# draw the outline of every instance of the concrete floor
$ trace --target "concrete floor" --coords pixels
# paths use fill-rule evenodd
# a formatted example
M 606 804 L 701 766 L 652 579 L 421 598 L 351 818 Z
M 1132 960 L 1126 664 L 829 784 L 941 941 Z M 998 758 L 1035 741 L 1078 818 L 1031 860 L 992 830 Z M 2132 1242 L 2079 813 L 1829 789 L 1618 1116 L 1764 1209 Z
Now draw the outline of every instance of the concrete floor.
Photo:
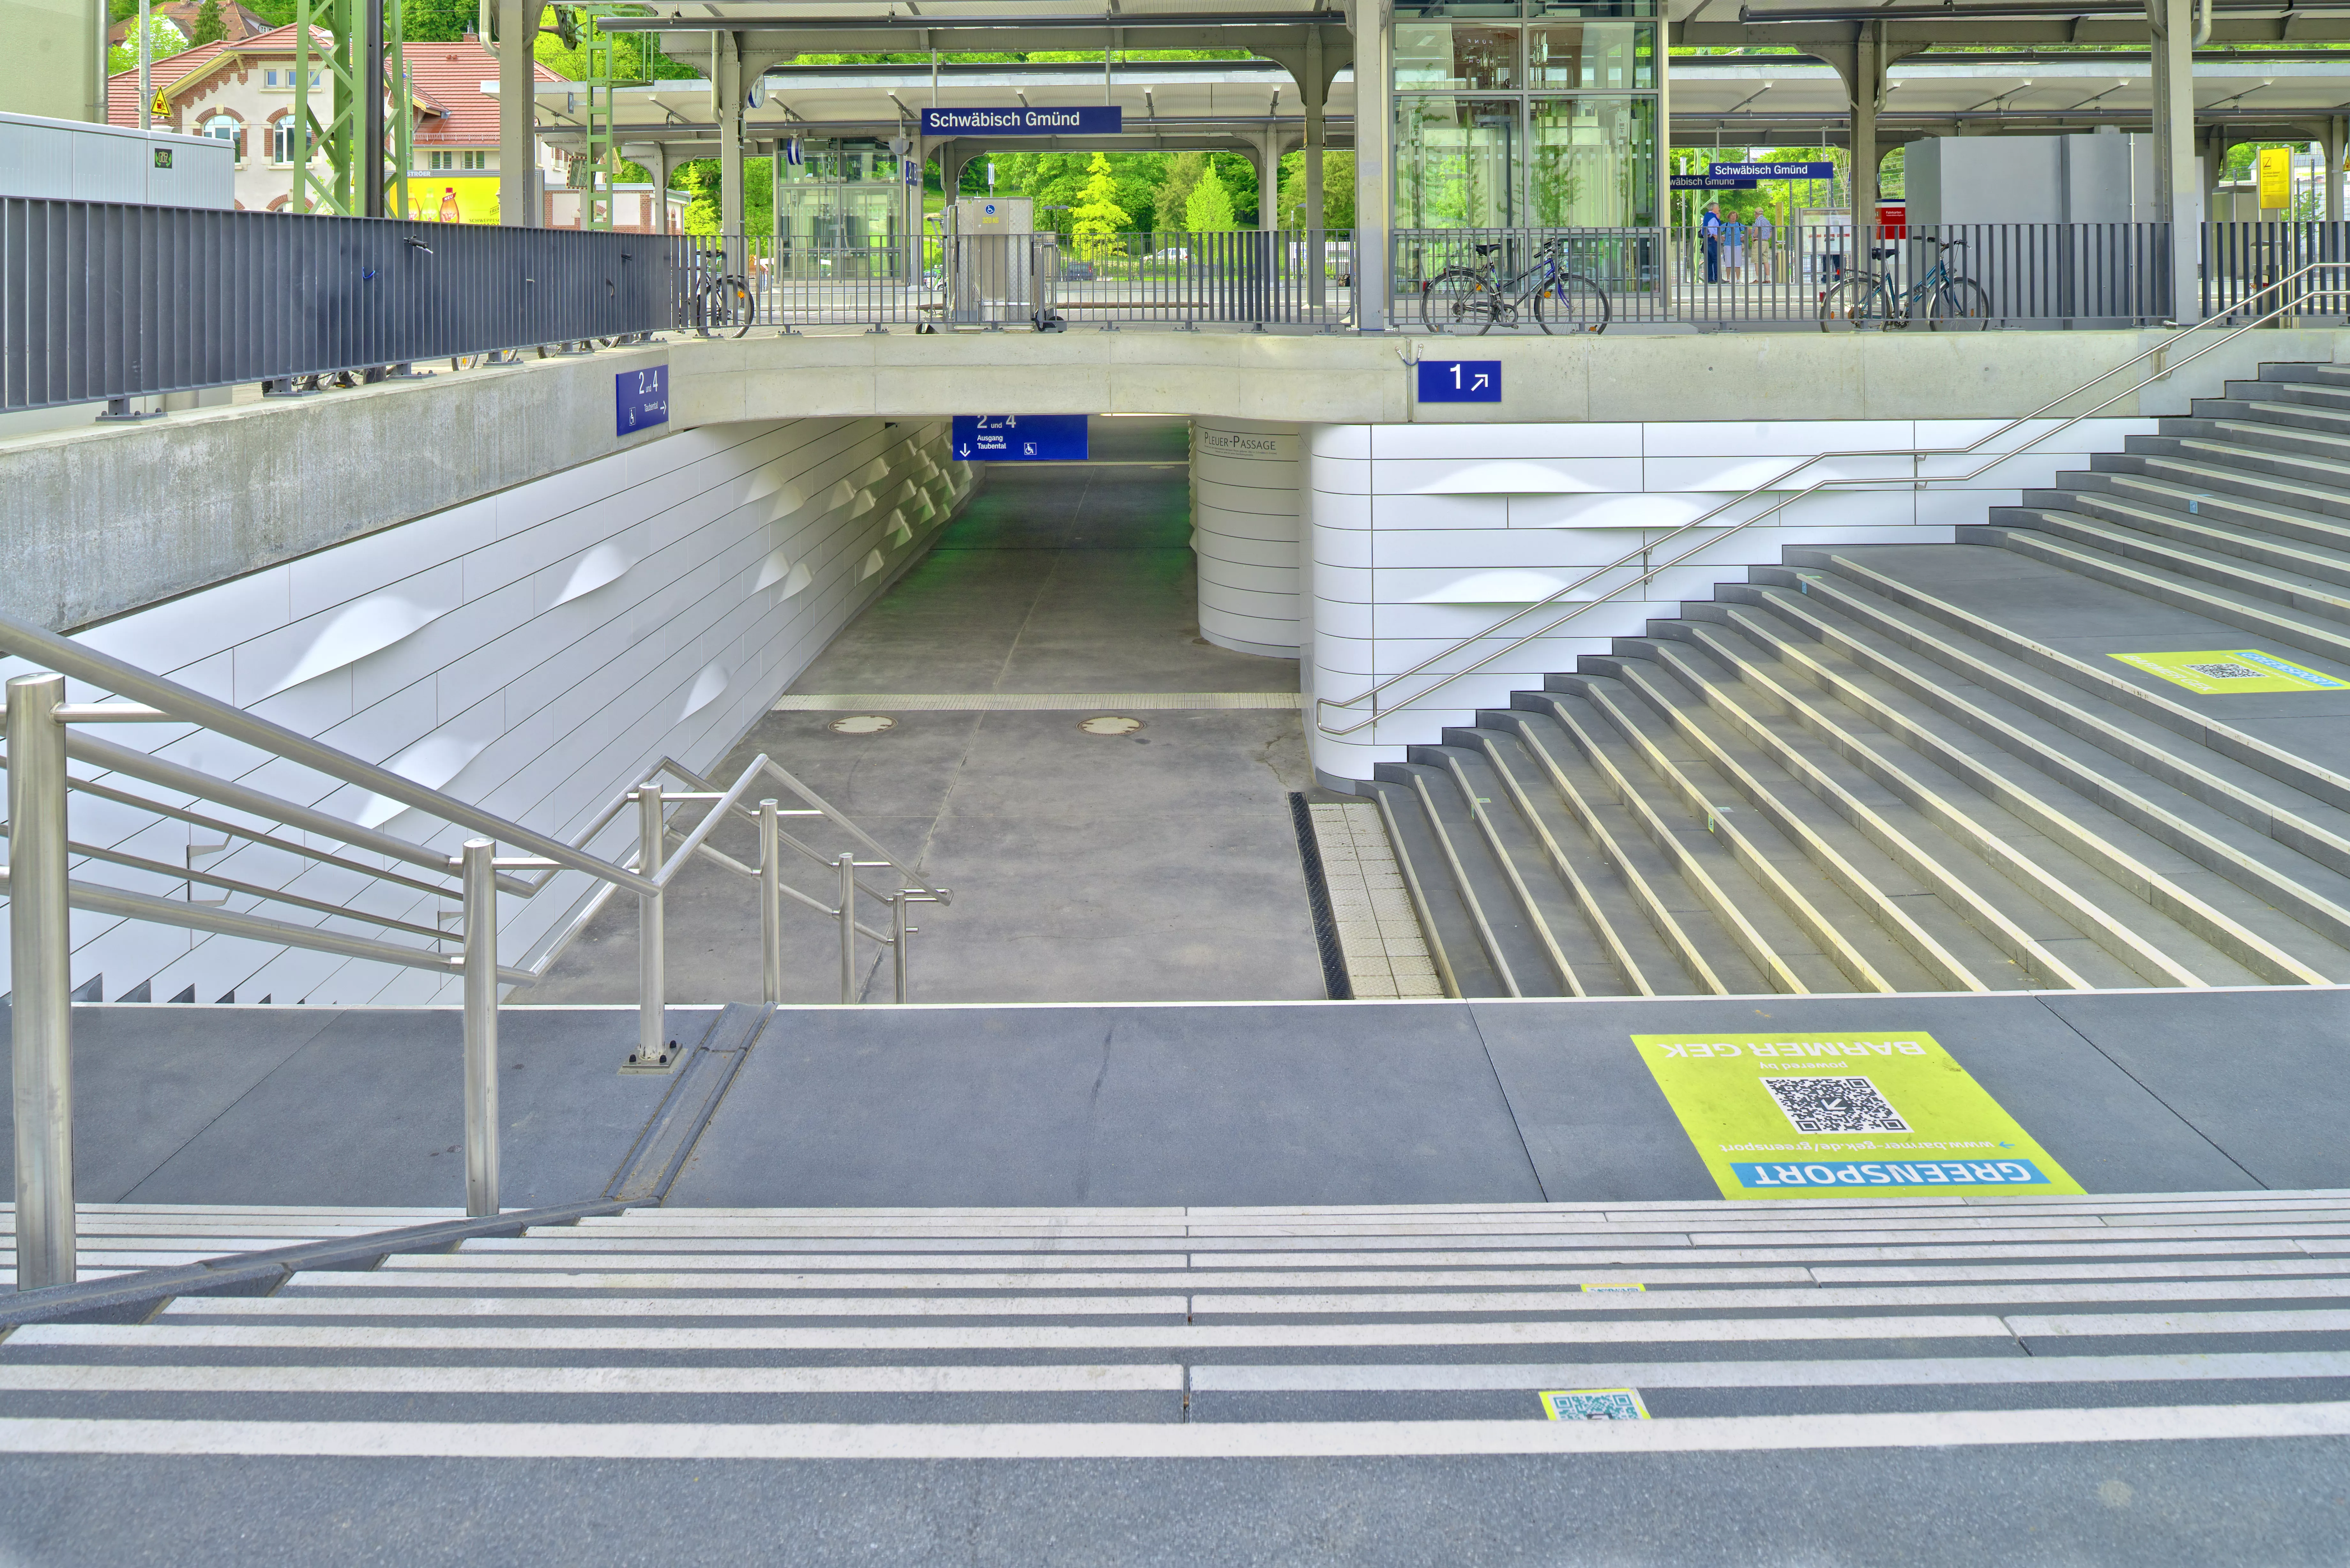
M 834 712 L 771 712 L 715 772 L 729 780 L 763 751 L 796 774 L 882 844 L 953 893 L 951 906 L 920 909 L 911 953 L 911 998 L 929 1002 L 1311 1000 L 1326 994 L 1285 793 L 1313 786 L 1295 711 L 1148 709 L 1130 736 L 1083 733 L 1083 711 L 895 711 L 893 727 L 876 734 L 837 733 Z M 808 694 L 1295 691 L 1296 662 L 1232 653 L 1199 639 L 1181 421 L 1098 419 L 1089 464 L 995 466 L 983 489 L 898 584 L 841 634 L 791 689 Z M 668 996 L 681 1002 L 761 1000 L 754 889 L 738 876 L 702 861 L 685 872 L 668 901 Z M 635 999 L 636 909 L 615 899 L 518 1003 L 620 1002 Z M 837 937 L 820 915 L 796 907 L 786 910 L 786 1001 L 838 1001 Z M 878 946 L 866 944 L 858 968 L 864 1000 L 888 1001 L 892 981 Z M 718 846 L 748 860 L 754 856 L 750 832 L 724 828 Z M 828 874 L 811 864 L 796 885 L 828 899 Z

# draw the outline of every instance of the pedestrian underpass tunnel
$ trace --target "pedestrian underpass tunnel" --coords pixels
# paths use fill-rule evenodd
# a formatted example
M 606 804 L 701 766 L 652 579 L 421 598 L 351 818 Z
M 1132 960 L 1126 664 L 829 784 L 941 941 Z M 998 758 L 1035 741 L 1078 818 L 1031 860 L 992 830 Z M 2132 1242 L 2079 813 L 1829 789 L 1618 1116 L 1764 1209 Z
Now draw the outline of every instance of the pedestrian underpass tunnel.
M 990 464 L 972 498 L 870 606 L 847 623 L 712 772 L 730 779 L 755 754 L 772 754 L 879 840 L 918 857 L 926 876 L 954 892 L 951 908 L 924 911 L 910 949 L 919 1001 L 958 1002 L 1320 998 L 1327 993 L 1288 794 L 1312 785 L 1298 722 L 1296 650 L 1208 636 L 1215 564 L 1192 545 L 1191 429 L 1182 419 L 1095 419 L 1086 462 Z M 671 995 L 755 1002 L 761 989 L 754 901 L 739 876 L 707 863 L 689 870 L 667 909 Z M 637 912 L 615 899 L 518 1002 L 626 1002 L 635 997 Z M 789 1001 L 837 1001 L 824 921 L 794 921 L 786 939 Z M 1284 497 L 1289 563 L 1253 567 L 1295 590 L 1294 479 Z M 876 950 L 858 973 L 860 999 L 887 998 L 887 957 Z M 721 835 L 721 847 L 752 857 L 748 826 Z

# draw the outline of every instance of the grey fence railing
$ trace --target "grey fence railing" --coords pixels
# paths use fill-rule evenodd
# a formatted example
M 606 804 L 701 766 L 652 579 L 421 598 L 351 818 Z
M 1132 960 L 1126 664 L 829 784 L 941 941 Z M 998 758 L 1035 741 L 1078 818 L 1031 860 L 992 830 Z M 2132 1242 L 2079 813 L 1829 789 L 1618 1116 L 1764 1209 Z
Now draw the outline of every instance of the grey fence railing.
M 657 236 L 9 198 L 0 201 L 0 411 L 110 401 L 255 381 L 286 386 L 308 377 L 379 372 L 391 366 L 544 345 L 634 336 L 665 325 L 668 249 Z
M 2350 294 L 2345 293 L 2343 269 L 2321 265 L 2350 261 L 2350 223 L 2316 221 L 2214 223 L 2204 225 L 2200 299 L 2206 317 L 2234 314 L 2255 305 L 2264 312 L 2282 304 L 2290 317 L 2337 317 L 2350 315 Z M 2282 295 L 2270 293 L 2285 284 Z
M 1133 234 L 1064 237 L 1052 233 L 925 236 L 919 247 L 887 241 L 829 247 L 785 243 L 773 236 L 691 236 L 671 240 L 670 324 L 680 329 L 739 332 L 750 327 L 992 327 L 1024 325 L 1052 331 L 1073 323 L 1336 327 L 1352 321 L 1351 235 L 1344 231 L 1242 231 L 1193 234 Z

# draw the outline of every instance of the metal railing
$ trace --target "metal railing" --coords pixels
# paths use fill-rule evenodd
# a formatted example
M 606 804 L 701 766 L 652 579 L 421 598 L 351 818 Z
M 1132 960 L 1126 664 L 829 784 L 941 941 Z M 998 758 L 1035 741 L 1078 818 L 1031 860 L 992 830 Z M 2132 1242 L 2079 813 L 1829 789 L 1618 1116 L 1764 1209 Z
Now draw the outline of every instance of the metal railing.
M 2203 226 L 2200 305 L 2205 317 L 2233 315 L 2254 296 L 2305 271 L 2314 264 L 2350 260 L 2350 223 L 2312 221 L 2211 223 Z M 2303 286 L 2291 296 L 2287 317 L 2313 316 L 2326 317 L 2350 317 L 2350 296 L 2334 281 Z
M 1333 738 L 1355 734 L 1399 711 L 1380 708 L 1378 698 L 1402 682 L 1435 673 L 1401 705 L 1406 708 L 1626 594 L 1755 524 L 1823 490 L 1843 485 L 1884 483 L 1887 475 L 1826 476 L 1776 497 L 1744 517 L 1714 528 L 1714 520 L 1741 506 L 1773 494 L 1805 470 L 1835 460 L 1895 458 L 1910 462 L 1912 484 L 1966 483 L 2253 330 L 2296 311 L 2310 296 L 2350 292 L 2350 261 L 2314 263 L 2252 293 L 2232 316 L 2207 320 L 1958 447 L 1852 450 L 1806 456 L 1667 534 L 1575 578 L 1538 601 L 1523 607 L 1347 700 L 1316 699 L 1315 726 Z M 2157 361 L 2155 372 L 1960 473 L 1927 474 L 1917 472 L 1918 461 L 1930 457 L 1964 458 L 2149 360 Z M 1507 632 L 1524 618 L 1569 598 L 1611 574 L 1630 569 L 1636 574 L 1458 669 L 1440 671 L 1436 667 Z M 1371 713 L 1343 728 L 1332 728 L 1325 714 L 1361 708 L 1371 703 Z M 2231 328 L 2181 358 L 2171 358 L 2195 333 L 2220 327 Z M 2240 319 L 2271 296 L 2279 300 L 2249 319 Z M 1690 547 L 1657 561 L 1656 555 L 1693 538 Z
M 0 411 L 110 401 L 256 381 L 287 390 L 308 377 L 369 375 L 425 360 L 634 336 L 663 325 L 668 254 L 659 236 L 15 198 L 0 199 Z
M 666 1036 L 665 895 L 685 866 L 700 856 L 759 884 L 764 992 L 770 1003 L 783 1000 L 782 909 L 788 898 L 837 922 L 843 1002 L 855 1002 L 858 937 L 893 950 L 896 1000 L 906 1001 L 910 906 L 949 899 L 764 754 L 724 789 L 666 759 L 568 841 L 529 828 L 60 636 L 0 615 L 0 650 L 43 668 L 6 681 L 5 722 L 9 861 L 0 877 L 10 908 L 17 1288 L 71 1283 L 75 1277 L 69 909 L 463 977 L 466 1211 L 497 1213 L 499 1169 L 495 1055 L 500 985 L 540 979 L 555 951 L 525 969 L 498 962 L 497 895 L 531 898 L 571 871 L 639 900 L 639 1044 L 629 1068 L 666 1072 L 678 1056 Z M 456 855 L 90 733 L 91 726 L 117 723 L 191 726 L 470 833 Z M 78 794 L 142 815 L 141 827 L 174 822 L 286 856 L 351 891 L 338 903 L 202 870 L 73 839 L 68 798 Z M 457 930 L 370 906 L 382 892 L 458 905 Z M 182 886 L 182 898 L 73 877 L 74 859 L 126 869 L 152 887 Z M 795 889 L 785 878 L 785 848 L 829 870 L 831 901 Z M 858 848 L 826 856 L 782 824 L 817 817 L 843 831 Z M 633 855 L 616 860 L 586 846 L 633 805 L 638 833 Z M 754 867 L 720 851 L 710 839 L 729 820 L 751 824 L 761 846 Z M 228 896 L 365 929 L 365 933 L 224 907 Z M 857 919 L 860 893 L 890 909 L 887 931 Z M 68 702 L 68 678 L 121 701 Z M 752 796 L 754 786 L 772 783 L 800 804 Z M 895 886 L 858 880 L 858 871 L 888 868 Z M 671 816 L 698 805 L 701 819 L 686 827 Z M 197 887 L 222 890 L 220 900 L 199 899 Z
M 1156 233 L 1062 237 L 1053 233 L 926 236 L 918 251 L 893 241 L 827 247 L 780 243 L 772 235 L 671 238 L 670 325 L 682 330 L 733 332 L 752 326 L 789 329 L 812 326 L 987 327 L 1024 325 L 1049 331 L 1075 323 L 1334 327 L 1352 321 L 1352 236 L 1344 231 L 1241 231 L 1194 234 Z

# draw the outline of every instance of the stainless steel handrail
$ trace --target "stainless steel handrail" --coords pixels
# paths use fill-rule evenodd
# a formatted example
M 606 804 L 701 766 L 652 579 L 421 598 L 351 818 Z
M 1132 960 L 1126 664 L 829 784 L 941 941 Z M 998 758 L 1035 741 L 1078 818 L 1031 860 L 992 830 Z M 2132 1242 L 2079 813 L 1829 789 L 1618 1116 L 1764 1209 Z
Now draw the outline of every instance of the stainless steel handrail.
M 1862 450 L 1824 452 L 1802 460 L 1668 534 L 1617 558 L 1423 659 L 1348 700 L 1316 699 L 1315 725 L 1333 738 L 1352 735 L 1400 710 L 1379 711 L 1376 699 L 1397 684 L 1429 672 L 1435 665 L 1504 631 L 1519 620 L 1700 530 L 1721 514 L 1772 491 L 1807 468 L 1839 458 L 1908 458 L 1914 467 L 1909 482 L 1918 486 L 1967 482 L 2026 452 L 2268 322 L 2296 311 L 2299 301 L 2290 299 L 2172 363 L 2164 359 L 2186 336 L 2232 321 L 2262 296 L 2299 284 L 2324 271 L 2350 275 L 2350 261 L 2315 262 L 2256 291 L 2227 314 L 2195 324 L 2176 338 L 2143 352 L 1961 447 Z M 1414 703 L 1514 651 L 1743 530 L 1826 488 L 1842 485 L 1885 483 L 1886 476 L 1823 478 L 1662 561 L 1458 670 L 1447 671 L 1408 699 Z M 2159 362 L 2154 374 L 1962 473 L 1925 475 L 1915 472 L 1915 462 L 1927 457 L 1963 457 L 2124 373 L 2150 358 Z M 1333 729 L 1324 721 L 1324 710 L 1355 710 L 1367 701 L 1374 705 L 1370 715 L 1343 729 Z
M 856 1002 L 855 941 L 861 935 L 892 949 L 896 1001 L 907 1001 L 907 906 L 949 898 L 903 867 L 835 808 L 762 753 L 723 791 L 665 757 L 660 767 L 697 787 L 666 791 L 655 776 L 623 793 L 570 843 L 521 826 L 61 637 L 0 615 L 0 649 L 54 668 L 8 680 L 0 718 L 6 740 L 9 861 L 0 877 L 10 907 L 17 1288 L 70 1283 L 76 1277 L 69 981 L 71 909 L 461 977 L 463 981 L 465 1165 L 469 1214 L 498 1212 L 497 986 L 541 979 L 557 948 L 525 968 L 497 962 L 497 895 L 536 896 L 563 871 L 583 871 L 612 891 L 633 890 L 641 901 L 638 1069 L 669 1070 L 661 910 L 666 888 L 698 854 L 759 877 L 767 1000 L 781 1001 L 780 906 L 787 896 L 837 920 L 844 1003 Z M 78 790 L 161 819 L 186 822 L 393 886 L 461 903 L 463 926 L 453 937 L 435 927 L 72 840 L 67 803 Z M 476 832 L 454 856 L 82 731 L 89 723 L 194 725 Z M 195 885 L 430 940 L 429 949 L 194 902 Z M 777 829 L 780 815 L 826 817 L 882 858 L 828 857 Z M 71 878 L 74 856 L 186 884 L 186 901 Z M 911 886 L 869 893 L 892 906 L 891 929 L 881 932 L 856 919 L 857 868 L 892 867 Z M 828 905 L 782 882 L 785 844 L 840 876 L 838 902 Z M 585 847 L 633 801 L 641 829 L 631 866 L 599 857 Z M 760 867 L 753 872 L 708 842 L 720 825 L 739 816 L 760 829 Z M 69 760 L 155 786 L 181 799 L 160 800 L 68 772 Z M 452 886 L 360 861 L 301 840 L 304 835 L 459 881 Z M 808 804 L 786 812 L 770 797 L 753 814 L 743 802 L 754 785 L 771 777 Z M 671 805 L 706 803 L 703 820 L 669 849 Z M 68 704 L 68 676 L 138 701 Z M 296 832 L 292 836 L 192 811 L 187 802 L 203 802 Z M 527 852 L 501 857 L 500 841 Z

